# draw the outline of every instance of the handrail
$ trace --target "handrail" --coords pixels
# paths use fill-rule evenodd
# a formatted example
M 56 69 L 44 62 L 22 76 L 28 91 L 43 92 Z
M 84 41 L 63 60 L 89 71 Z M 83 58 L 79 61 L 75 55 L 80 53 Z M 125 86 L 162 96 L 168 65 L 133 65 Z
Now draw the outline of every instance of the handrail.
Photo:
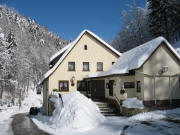
M 117 96 L 116 95 L 115 93 L 114 98 L 115 96 L 115 100 L 117 100 L 119 105 L 120 105 L 120 102 Z
M 59 98 L 60 98 L 62 103 L 62 107 L 64 107 L 64 103 L 61 95 L 59 92 Z

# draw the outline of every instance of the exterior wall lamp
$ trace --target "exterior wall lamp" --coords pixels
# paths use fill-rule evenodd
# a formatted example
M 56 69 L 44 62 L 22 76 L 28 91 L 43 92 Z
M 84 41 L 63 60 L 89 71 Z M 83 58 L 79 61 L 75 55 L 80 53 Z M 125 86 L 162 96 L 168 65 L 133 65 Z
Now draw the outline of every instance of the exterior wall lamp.
M 75 76 L 73 75 L 70 81 L 71 81 L 71 86 L 74 86 Z
M 161 73 L 164 73 L 168 71 L 168 66 L 163 66 L 161 70 Z

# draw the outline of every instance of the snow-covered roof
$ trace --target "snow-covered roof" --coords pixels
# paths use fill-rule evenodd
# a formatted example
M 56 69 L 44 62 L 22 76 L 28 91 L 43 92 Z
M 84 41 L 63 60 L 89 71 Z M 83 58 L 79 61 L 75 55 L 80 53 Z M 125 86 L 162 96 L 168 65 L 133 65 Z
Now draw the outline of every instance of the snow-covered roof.
M 85 32 L 87 32 L 98 40 L 111 50 L 119 56 L 121 56 L 121 53 L 119 52 L 110 45 L 103 40 L 99 37 L 90 31 L 88 30 L 83 30 L 79 36 L 77 37 L 75 41 L 70 43 L 71 44 L 66 45 L 66 46 L 56 53 L 50 58 L 50 63 L 52 61 L 67 50 L 73 43 L 74 46 L 77 42 Z
M 159 46 L 163 41 L 165 44 L 174 54 L 180 61 L 180 57 L 179 55 L 175 50 L 168 42 L 165 38 L 162 37 L 158 37 L 137 47 L 126 52 L 122 54 L 120 58 L 117 61 L 112 67 L 110 70 L 96 74 L 91 74 L 86 77 L 86 78 L 99 77 L 114 75 L 119 74 L 124 74 L 129 73 L 130 70 L 132 70 L 140 68 L 151 55 Z
M 61 63 L 64 59 L 69 53 L 76 44 L 80 39 L 86 32 L 95 38 L 108 48 L 112 51 L 119 56 L 121 56 L 121 53 L 115 49 L 110 45 L 103 40 L 99 37 L 90 31 L 88 30 L 83 30 L 75 40 L 62 49 L 58 52 L 56 53 L 58 54 L 53 55 L 50 60 L 52 61 L 53 60 L 61 54 L 63 53 L 62 57 L 60 57 L 60 58 L 56 64 L 47 72 L 44 75 L 39 82 L 38 85 L 42 84 L 43 81 L 52 74 Z
M 50 62 L 54 60 L 56 58 L 63 53 L 70 47 L 72 42 L 71 43 L 67 45 L 59 51 L 53 55 L 50 59 Z

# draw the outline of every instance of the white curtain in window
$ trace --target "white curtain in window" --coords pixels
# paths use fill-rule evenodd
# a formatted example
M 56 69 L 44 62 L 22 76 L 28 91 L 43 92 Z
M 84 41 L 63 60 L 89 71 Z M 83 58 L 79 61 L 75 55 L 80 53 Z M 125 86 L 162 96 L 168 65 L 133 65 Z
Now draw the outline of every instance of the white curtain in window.
M 75 64 L 73 63 L 69 63 L 68 66 L 69 70 L 74 70 L 75 68 Z
M 97 65 L 97 70 L 103 70 L 103 63 L 102 62 L 98 62 Z
M 89 64 L 88 63 L 84 63 L 83 66 L 83 70 L 89 70 Z

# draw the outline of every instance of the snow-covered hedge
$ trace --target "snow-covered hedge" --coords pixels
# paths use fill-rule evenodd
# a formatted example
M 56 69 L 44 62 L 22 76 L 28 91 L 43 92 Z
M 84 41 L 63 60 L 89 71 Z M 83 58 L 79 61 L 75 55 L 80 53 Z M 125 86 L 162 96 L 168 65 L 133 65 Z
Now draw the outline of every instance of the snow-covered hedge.
M 127 99 L 123 101 L 122 106 L 128 108 L 132 108 L 143 109 L 144 107 L 143 103 L 140 99 L 139 101 L 136 97 L 134 98 L 127 98 Z

